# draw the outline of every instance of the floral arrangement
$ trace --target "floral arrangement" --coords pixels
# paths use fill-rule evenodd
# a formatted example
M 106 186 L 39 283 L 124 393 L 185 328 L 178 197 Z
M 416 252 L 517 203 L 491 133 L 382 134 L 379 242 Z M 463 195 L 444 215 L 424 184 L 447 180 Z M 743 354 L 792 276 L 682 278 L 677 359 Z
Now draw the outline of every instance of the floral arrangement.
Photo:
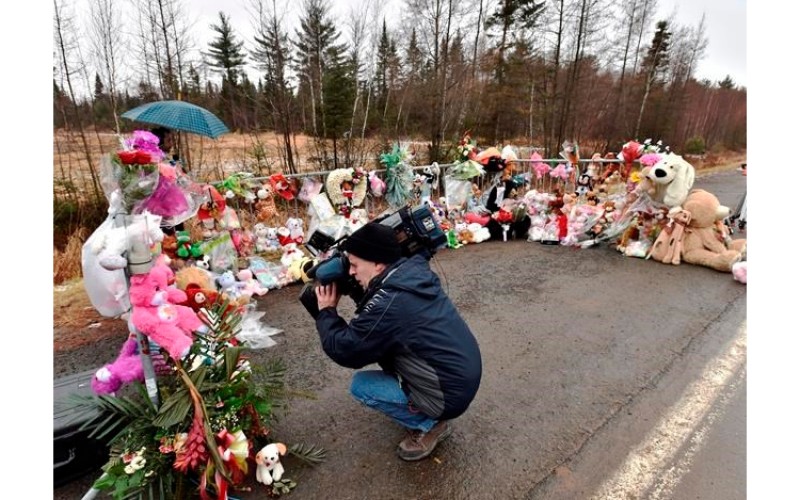
M 164 158 L 164 154 L 158 146 L 159 140 L 157 136 L 145 130 L 135 130 L 130 136 L 120 139 L 120 149 L 109 155 L 104 156 L 104 170 L 103 187 L 110 200 L 112 192 L 118 192 L 125 208 L 129 213 L 133 213 L 135 205 L 150 196 L 157 186 L 159 179 L 159 164 Z
M 411 190 L 414 178 L 412 170 L 409 164 L 411 156 L 407 149 L 395 144 L 391 152 L 380 155 L 380 162 L 386 167 L 386 191 L 384 196 L 388 203 L 395 207 L 403 207 L 411 200 Z
M 366 171 L 363 168 L 357 167 L 355 168 L 344 168 L 336 169 L 330 172 L 326 180 L 326 192 L 332 204 L 338 207 L 340 213 L 348 218 L 354 207 L 360 206 L 363 202 L 366 196 L 368 185 L 368 179 Z
M 72 402 L 78 412 L 89 417 L 82 428 L 92 430 L 91 437 L 109 440 L 110 458 L 93 487 L 119 498 L 149 495 L 150 498 L 189 498 L 197 489 L 201 498 L 208 499 L 212 493 L 219 499 L 226 499 L 228 490 L 242 487 L 257 451 L 270 441 L 270 427 L 273 409 L 282 407 L 284 366 L 278 361 L 266 367 L 264 376 L 256 383 L 253 367 L 246 356 L 246 348 L 235 339 L 243 316 L 238 310 L 219 300 L 203 318 L 210 330 L 204 335 L 197 335 L 189 354 L 180 361 L 167 361 L 168 369 L 157 377 L 159 407 L 154 404 L 144 386 L 137 382 L 128 387 L 138 394 L 127 396 L 72 396 Z M 288 450 L 305 462 L 314 464 L 324 459 L 325 449 L 297 444 Z M 273 494 L 290 491 L 295 483 L 287 477 L 272 486 Z
M 468 160 L 472 160 L 476 157 L 477 147 L 476 141 L 472 140 L 470 133 L 467 131 L 459 143 L 457 150 L 459 157 L 458 161 L 463 162 Z

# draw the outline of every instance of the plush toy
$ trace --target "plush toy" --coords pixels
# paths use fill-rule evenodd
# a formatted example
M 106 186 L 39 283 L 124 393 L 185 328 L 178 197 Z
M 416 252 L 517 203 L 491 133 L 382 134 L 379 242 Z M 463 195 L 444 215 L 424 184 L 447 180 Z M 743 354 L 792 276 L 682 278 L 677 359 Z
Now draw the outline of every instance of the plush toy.
M 139 216 L 135 216 L 133 223 L 123 226 L 114 227 L 93 240 L 92 249 L 93 253 L 98 256 L 98 262 L 103 269 L 111 270 L 124 269 L 128 264 L 128 259 L 122 255 L 129 251 L 135 246 L 143 245 L 148 248 L 163 241 L 164 234 L 160 227 L 162 217 L 145 211 Z
M 243 295 L 246 284 L 237 281 L 232 271 L 228 270 L 218 276 L 216 280 L 222 293 L 227 295 L 230 300 L 238 300 Z
M 175 283 L 178 288 L 185 291 L 189 284 L 193 283 L 204 289 L 215 289 L 214 280 L 210 272 L 197 266 L 188 266 L 178 270 L 175 274 Z
M 91 382 L 91 386 L 95 394 L 112 394 L 119 390 L 123 385 L 135 381 L 144 381 L 144 375 L 143 368 L 140 356 L 138 352 L 138 346 L 135 338 L 130 338 L 124 342 L 119 354 L 114 362 L 106 365 L 98 370 L 93 377 Z
M 746 247 L 746 240 L 742 239 L 727 241 L 726 234 L 722 233 L 720 228 L 721 222 L 730 212 L 728 208 L 720 205 L 718 198 L 711 193 L 700 189 L 695 189 L 690 192 L 681 208 L 691 214 L 691 220 L 686 229 L 682 244 L 681 259 L 687 263 L 700 265 L 724 272 L 731 272 L 733 264 L 741 260 Z
M 253 230 L 256 239 L 255 244 L 256 251 L 260 253 L 265 252 L 269 250 L 269 243 L 267 238 L 268 234 L 268 229 L 266 225 L 260 222 L 254 225 Z
M 657 202 L 665 204 L 671 209 L 682 205 L 694 183 L 695 177 L 695 168 L 680 156 L 672 153 L 664 156 L 659 162 L 653 165 L 647 173 L 647 177 L 654 186 L 655 192 L 653 198 Z
M 285 444 L 281 443 L 271 443 L 262 448 L 256 455 L 255 459 L 256 465 L 256 480 L 261 483 L 266 485 L 270 485 L 275 481 L 280 481 L 284 471 L 283 465 L 280 462 L 280 456 L 287 454 L 287 448 Z
M 180 304 L 191 308 L 195 313 L 199 313 L 202 309 L 207 308 L 217 300 L 219 294 L 216 290 L 212 289 L 203 288 L 199 285 L 194 283 L 189 283 L 185 290 L 187 296 L 187 300 Z
M 662 229 L 648 254 L 647 258 L 652 258 L 663 263 L 676 265 L 680 264 L 680 259 L 682 250 L 686 227 L 691 222 L 691 214 L 684 209 L 670 215 L 670 222 Z
M 285 247 L 290 244 L 295 244 L 291 237 L 291 231 L 287 226 L 282 226 L 277 229 L 277 235 L 279 243 L 281 247 Z
M 250 296 L 255 295 L 262 296 L 268 292 L 268 289 L 262 286 L 259 281 L 254 278 L 253 272 L 249 269 L 242 269 L 237 274 L 237 279 L 245 285 L 242 289 L 243 293 Z
M 741 261 L 733 264 L 732 269 L 733 279 L 745 285 L 747 281 L 747 261 Z
M 130 280 L 129 296 L 132 307 L 131 320 L 134 327 L 164 348 L 173 359 L 179 359 L 187 354 L 192 344 L 194 331 L 205 333 L 207 328 L 191 308 L 177 304 L 187 301 L 185 292 L 169 286 L 169 278 L 172 271 L 167 267 L 158 265 L 153 267 L 149 273 L 132 276 Z
M 491 236 L 489 229 L 485 227 L 478 223 L 468 223 L 467 228 L 472 234 L 472 243 L 480 243 L 489 240 Z
M 304 239 L 303 220 L 299 218 L 288 218 L 285 226 L 289 229 L 291 241 L 299 245 L 303 244 Z

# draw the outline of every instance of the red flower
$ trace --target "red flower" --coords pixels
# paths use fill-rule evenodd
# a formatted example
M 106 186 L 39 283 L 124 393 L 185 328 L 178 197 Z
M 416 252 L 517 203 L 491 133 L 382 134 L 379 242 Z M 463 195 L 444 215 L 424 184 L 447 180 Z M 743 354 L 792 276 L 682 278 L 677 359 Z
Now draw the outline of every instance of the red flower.
M 136 162 L 137 151 L 119 151 L 117 154 L 121 162 L 126 165 L 137 163 Z
M 141 150 L 136 150 L 136 163 L 141 165 L 146 164 L 153 163 L 151 153 Z

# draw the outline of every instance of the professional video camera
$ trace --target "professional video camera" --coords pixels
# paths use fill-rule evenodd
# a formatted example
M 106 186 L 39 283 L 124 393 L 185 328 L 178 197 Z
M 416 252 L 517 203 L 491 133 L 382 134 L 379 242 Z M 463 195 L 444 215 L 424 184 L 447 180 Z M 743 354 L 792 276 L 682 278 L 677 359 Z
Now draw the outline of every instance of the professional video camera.
M 302 288 L 299 299 L 311 315 L 316 318 L 319 312 L 315 288 L 320 285 L 336 283 L 338 291 L 343 295 L 350 296 L 357 304 L 366 292 L 349 273 L 349 260 L 340 249 L 340 245 L 346 240 L 347 236 L 336 240 L 315 230 L 306 245 L 314 255 L 326 252 L 331 252 L 327 258 L 308 270 L 306 274 L 310 280 Z M 391 214 L 376 218 L 375 222 L 391 227 L 394 231 L 401 248 L 401 255 L 408 257 L 422 252 L 429 260 L 436 251 L 446 245 L 447 237 L 439 226 L 427 205 L 422 205 L 414 208 L 404 207 Z

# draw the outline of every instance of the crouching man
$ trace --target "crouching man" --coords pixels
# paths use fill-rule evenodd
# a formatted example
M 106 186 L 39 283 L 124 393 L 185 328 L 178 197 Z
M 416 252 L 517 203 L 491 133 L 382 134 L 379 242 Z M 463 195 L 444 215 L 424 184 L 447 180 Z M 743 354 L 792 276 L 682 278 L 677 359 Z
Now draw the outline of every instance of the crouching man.
M 364 404 L 383 413 L 409 431 L 397 448 L 398 457 L 407 461 L 421 460 L 431 454 L 435 447 L 452 433 L 452 420 L 465 412 L 477 393 L 482 373 L 481 355 L 476 339 L 441 286 L 438 276 L 431 270 L 427 259 L 422 253 L 404 258 L 392 228 L 371 221 L 342 242 L 349 261 L 349 272 L 366 291 L 349 323 L 337 313 L 340 296 L 335 284 L 317 287 L 316 292 L 319 309 L 316 325 L 324 351 L 335 363 L 357 370 L 375 362 L 382 369 L 357 371 L 351 385 L 351 394 Z

